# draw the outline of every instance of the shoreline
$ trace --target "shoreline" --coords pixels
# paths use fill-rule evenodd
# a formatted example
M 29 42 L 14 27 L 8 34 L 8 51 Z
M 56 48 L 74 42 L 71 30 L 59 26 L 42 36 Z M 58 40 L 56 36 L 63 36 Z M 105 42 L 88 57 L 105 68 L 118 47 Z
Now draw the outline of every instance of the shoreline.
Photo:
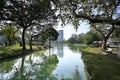
M 87 70 L 88 76 L 86 73 L 86 75 L 88 79 L 89 80 L 120 80 L 120 67 L 119 69 L 120 65 L 120 61 L 117 59 L 117 55 L 115 54 L 107 55 L 103 55 L 103 54 L 100 50 L 99 52 L 100 48 L 93 48 L 89 47 L 79 46 L 70 45 L 70 48 L 80 50 L 82 53 L 82 58 L 85 66 L 86 72 Z

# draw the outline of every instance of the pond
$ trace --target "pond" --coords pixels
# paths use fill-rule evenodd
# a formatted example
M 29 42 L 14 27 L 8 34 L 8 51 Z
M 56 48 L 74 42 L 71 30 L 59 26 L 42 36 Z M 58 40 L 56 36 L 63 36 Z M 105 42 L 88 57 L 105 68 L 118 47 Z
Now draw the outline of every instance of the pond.
M 67 46 L 69 45 L 63 44 L 54 44 L 52 48 L 49 50 L 38 52 L 36 52 L 27 56 L 25 56 L 21 58 L 14 60 L 7 61 L 5 62 L 1 62 L 0 65 L 0 80 L 86 80 L 86 76 L 84 68 L 84 66 L 83 62 L 81 58 L 81 52 L 78 50 L 72 50 Z

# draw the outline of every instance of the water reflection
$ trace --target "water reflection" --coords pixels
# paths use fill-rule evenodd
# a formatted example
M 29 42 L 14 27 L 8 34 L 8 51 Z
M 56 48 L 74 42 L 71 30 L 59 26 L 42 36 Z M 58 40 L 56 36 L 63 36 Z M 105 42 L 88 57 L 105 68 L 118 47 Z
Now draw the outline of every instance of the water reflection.
M 86 80 L 85 72 L 84 69 L 84 65 L 81 58 L 81 52 L 74 50 L 72 51 L 67 45 L 63 44 L 54 44 L 53 48 L 51 48 L 50 52 L 49 50 L 45 50 L 47 51 L 40 53 L 42 52 L 37 52 L 21 58 L 11 61 L 0 63 L 0 80 Z
M 59 57 L 63 57 L 64 55 L 63 50 L 64 50 L 62 42 L 61 44 L 57 44 L 57 54 Z
M 0 80 L 44 80 L 48 78 L 48 79 L 51 78 L 51 76 L 50 78 L 52 72 L 55 68 L 57 63 L 58 63 L 58 60 L 56 55 L 44 56 L 46 55 L 37 56 L 35 57 L 34 55 L 30 55 L 26 57 L 21 57 L 23 58 L 16 60 L 18 61 L 13 64 L 12 64 L 8 66 L 12 66 L 12 69 L 9 70 L 11 71 L 5 72 L 6 69 L 3 69 L 3 71 L 0 71 Z M 7 66 L 5 65 L 7 64 L 3 65 L 1 66 Z M 10 64 L 12 62 L 11 60 Z M 7 67 L 8 69 L 10 68 L 8 67 Z M 8 61 L 7 63 L 9 63 Z M 2 64 L 4 64 L 3 62 Z
M 0 66 L 0 72 L 4 72 L 5 73 L 9 72 L 12 68 L 12 65 L 17 61 L 14 61 L 10 62 L 12 61 L 8 62 L 0 63 L 1 68 Z
M 56 53 L 56 54 L 58 57 L 59 62 L 58 63 L 56 68 L 55 69 L 54 71 L 53 69 L 53 74 L 59 79 L 57 80 L 61 80 L 64 76 L 65 80 L 68 78 L 70 78 L 67 80 L 76 80 L 78 79 L 74 79 L 74 75 L 72 74 L 75 74 L 76 67 L 77 65 L 78 71 L 79 72 L 81 73 L 79 73 L 81 77 L 82 78 L 77 80 L 86 80 L 85 71 L 84 70 L 84 66 L 83 62 L 81 58 L 81 52 L 78 50 L 72 50 L 65 44 L 57 44 L 57 46 L 53 47 L 51 51 L 51 53 L 57 52 Z M 62 56 L 63 57 L 60 56 L 61 54 Z M 60 47 L 63 46 L 62 48 Z

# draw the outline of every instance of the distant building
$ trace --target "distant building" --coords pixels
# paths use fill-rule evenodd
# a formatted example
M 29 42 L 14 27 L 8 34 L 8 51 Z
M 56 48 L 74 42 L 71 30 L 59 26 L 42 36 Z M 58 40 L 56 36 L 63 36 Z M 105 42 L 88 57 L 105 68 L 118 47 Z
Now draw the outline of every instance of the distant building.
M 63 57 L 64 55 L 64 51 L 63 44 L 58 44 L 57 47 L 57 54 L 59 57 Z
M 78 35 L 78 37 L 82 37 L 86 34 L 82 33 Z
M 63 42 L 64 37 L 63 36 L 64 33 L 63 30 L 60 30 L 58 31 L 59 35 L 57 41 L 58 42 Z
M 73 38 L 77 38 L 77 34 L 72 34 L 71 38 L 72 37 Z

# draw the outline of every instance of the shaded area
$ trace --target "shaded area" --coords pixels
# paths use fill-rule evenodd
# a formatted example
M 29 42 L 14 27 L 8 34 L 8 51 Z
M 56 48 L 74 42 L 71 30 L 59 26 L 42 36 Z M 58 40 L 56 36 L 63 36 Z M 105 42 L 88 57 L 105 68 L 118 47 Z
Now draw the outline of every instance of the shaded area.
M 28 47 L 27 45 L 27 50 L 22 50 L 20 46 L 17 44 L 18 45 L 14 45 L 5 47 L 0 47 L 1 48 L 0 53 L 0 62 L 4 62 L 3 61 L 16 59 L 27 55 L 38 51 L 43 51 L 41 49 L 37 49 L 34 45 L 34 48 L 31 52 L 28 48 Z

